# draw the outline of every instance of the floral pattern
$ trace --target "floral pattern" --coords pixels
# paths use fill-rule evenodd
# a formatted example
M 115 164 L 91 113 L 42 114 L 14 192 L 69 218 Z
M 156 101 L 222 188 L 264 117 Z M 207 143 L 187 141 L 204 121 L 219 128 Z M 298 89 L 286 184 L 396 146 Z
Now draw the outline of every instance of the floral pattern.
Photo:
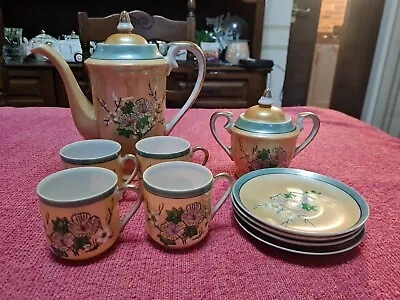
M 157 90 L 149 84 L 150 91 L 149 96 L 153 96 L 151 100 L 143 98 L 136 99 L 135 101 L 133 97 L 121 98 L 113 94 L 115 109 L 110 109 L 104 101 L 98 98 L 97 98 L 102 107 L 107 113 L 106 117 L 104 119 L 105 125 L 107 126 L 111 123 L 117 124 L 117 131 L 119 135 L 128 138 L 132 137 L 138 139 L 143 138 L 153 127 L 158 122 L 164 124 L 164 120 L 162 117 L 162 105 L 164 102 L 165 94 L 160 101 L 157 96 Z
M 114 205 L 114 199 L 112 199 L 112 208 L 107 209 L 110 216 L 106 222 L 107 224 L 102 225 L 99 217 L 85 212 L 83 212 L 72 215 L 70 219 L 57 217 L 49 222 L 48 226 L 52 226 L 52 230 L 48 237 L 50 241 L 52 250 L 58 257 L 80 256 L 81 254 L 93 251 L 113 237 L 113 232 L 109 226 Z
M 164 204 L 160 205 L 157 212 L 152 211 L 148 209 L 148 217 L 147 219 L 150 225 L 158 229 L 159 233 L 157 236 L 161 242 L 166 246 L 176 245 L 179 240 L 182 244 L 186 244 L 188 239 L 191 240 L 195 240 L 199 238 L 203 235 L 203 228 L 208 222 L 207 217 L 209 213 L 205 205 L 199 202 L 193 202 L 195 203 L 188 204 L 184 210 L 182 207 L 176 208 L 174 207 L 170 210 L 165 210 L 164 215 Z
M 289 161 L 287 153 L 283 148 L 279 147 L 264 149 L 258 149 L 258 144 L 253 148 L 251 153 L 246 153 L 243 147 L 243 143 L 240 139 L 239 141 L 240 148 L 244 155 L 241 159 L 245 159 L 247 162 L 249 170 L 252 171 L 265 168 L 288 167 L 289 165 Z
M 320 202 L 319 198 L 323 195 L 319 192 L 312 190 L 313 191 L 298 192 L 294 192 L 280 193 L 272 196 L 264 203 L 259 204 L 254 207 L 254 209 L 261 207 L 265 207 L 273 211 L 281 221 L 281 225 L 287 227 L 288 224 L 294 222 L 299 219 L 312 226 L 314 225 L 309 218 L 313 217 L 319 213 L 319 207 Z

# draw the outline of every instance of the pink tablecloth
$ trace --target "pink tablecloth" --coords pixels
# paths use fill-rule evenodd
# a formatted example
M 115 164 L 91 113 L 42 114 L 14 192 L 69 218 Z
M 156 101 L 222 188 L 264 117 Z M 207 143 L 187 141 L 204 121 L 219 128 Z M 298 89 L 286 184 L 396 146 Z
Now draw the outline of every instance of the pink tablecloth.
M 136 215 L 126 228 L 115 247 L 100 259 L 86 263 L 66 263 L 55 260 L 48 250 L 39 213 L 35 187 L 43 177 L 62 168 L 57 152 L 63 145 L 81 139 L 74 126 L 68 109 L 56 108 L 0 108 L 0 149 L 1 164 L 0 187 L 1 194 L 0 243 L 0 299 L 255 299 L 392 299 L 400 297 L 400 140 L 348 116 L 329 110 L 298 107 L 284 109 L 293 116 L 304 110 L 315 111 L 321 117 L 321 129 L 315 140 L 293 161 L 291 167 L 305 169 L 337 178 L 360 192 L 369 203 L 371 215 L 367 225 L 367 236 L 363 244 L 347 253 L 328 257 L 312 257 L 293 254 L 263 245 L 245 234 L 234 221 L 231 203 L 227 201 L 215 217 L 208 236 L 198 247 L 182 252 L 167 252 L 150 241 L 145 233 L 143 212 Z M 205 146 L 211 151 L 211 157 L 208 166 L 214 174 L 225 171 L 233 173 L 234 165 L 212 137 L 208 125 L 213 110 L 191 109 L 171 133 L 188 139 L 192 144 Z M 222 185 L 214 191 L 217 197 L 222 195 Z M 126 211 L 130 201 L 122 202 L 122 212 Z M 168 110 L 168 116 L 172 115 L 176 110 Z M 236 117 L 242 110 L 233 110 Z

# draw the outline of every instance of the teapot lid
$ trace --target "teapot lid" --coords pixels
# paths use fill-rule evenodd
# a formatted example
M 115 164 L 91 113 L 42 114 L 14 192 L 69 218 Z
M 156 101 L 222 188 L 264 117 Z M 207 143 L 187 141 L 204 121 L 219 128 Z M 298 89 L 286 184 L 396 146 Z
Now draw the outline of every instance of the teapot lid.
M 258 104 L 249 108 L 246 112 L 241 114 L 234 126 L 246 131 L 258 133 L 265 133 L 272 134 L 287 133 L 292 131 L 296 129 L 296 127 L 293 123 L 291 117 L 285 114 L 279 107 L 273 106 L 273 102 L 272 98 L 269 98 L 266 90 L 263 96 L 259 99 Z
M 32 38 L 31 40 L 35 42 L 40 42 L 53 41 L 57 41 L 57 39 L 52 36 L 48 35 L 44 30 L 41 30 L 41 33 Z
M 110 36 L 102 43 L 98 43 L 94 52 L 91 57 L 92 59 L 107 60 L 138 60 L 161 59 L 163 57 L 159 51 L 157 45 L 148 43 L 145 38 L 132 32 L 134 28 L 131 23 L 129 15 L 127 11 L 122 11 L 120 15 L 119 23 L 117 27 L 118 32 Z

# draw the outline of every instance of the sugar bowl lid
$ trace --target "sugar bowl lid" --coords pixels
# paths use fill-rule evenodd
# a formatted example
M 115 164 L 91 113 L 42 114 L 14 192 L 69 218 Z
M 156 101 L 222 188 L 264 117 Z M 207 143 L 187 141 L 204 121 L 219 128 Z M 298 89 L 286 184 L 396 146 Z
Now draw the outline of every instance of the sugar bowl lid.
M 246 112 L 241 114 L 235 123 L 235 127 L 247 131 L 256 133 L 277 134 L 286 133 L 291 132 L 296 129 L 295 125 L 292 121 L 291 117 L 285 114 L 281 108 L 272 105 L 274 101 L 265 94 L 259 99 L 258 104 L 249 108 Z
M 94 52 L 91 58 L 101 60 L 141 60 L 160 59 L 164 58 L 158 49 L 157 45 L 148 43 L 146 39 L 140 35 L 133 33 L 134 28 L 130 20 L 129 13 L 126 11 L 122 11 L 120 15 L 119 23 L 117 27 L 118 33 L 113 34 L 107 38 L 104 42 L 97 44 Z

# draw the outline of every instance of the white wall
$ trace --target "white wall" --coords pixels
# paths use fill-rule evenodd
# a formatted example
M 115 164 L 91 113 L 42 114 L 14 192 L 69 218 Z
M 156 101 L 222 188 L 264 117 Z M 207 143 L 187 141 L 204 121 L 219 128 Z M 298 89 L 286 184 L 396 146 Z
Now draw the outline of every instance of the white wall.
M 382 20 L 375 51 L 374 59 L 368 86 L 361 118 L 364 121 L 378 127 L 395 136 L 400 137 L 400 4 L 398 0 L 387 0 L 385 4 Z
M 287 53 L 288 49 L 291 19 L 291 15 L 293 4 L 293 0 L 266 0 L 266 4 L 264 16 L 264 24 L 262 42 L 261 59 L 270 59 L 274 61 L 275 66 L 270 75 L 270 87 L 272 91 L 273 98 L 276 106 L 281 106 L 281 93 L 284 81 L 285 75 L 283 71 L 279 67 L 286 69 Z

